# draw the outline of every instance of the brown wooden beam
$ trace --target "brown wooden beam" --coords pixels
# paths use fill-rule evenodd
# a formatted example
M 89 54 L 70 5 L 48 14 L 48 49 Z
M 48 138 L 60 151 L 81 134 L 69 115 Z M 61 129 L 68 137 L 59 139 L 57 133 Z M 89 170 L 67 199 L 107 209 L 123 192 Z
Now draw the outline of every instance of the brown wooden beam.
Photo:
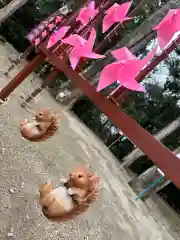
M 143 128 L 133 119 L 121 110 L 117 108 L 117 106 L 100 93 L 96 91 L 96 90 L 90 83 L 71 68 L 65 63 L 60 61 L 58 57 L 48 52 L 48 50 L 44 49 L 50 61 L 54 66 L 56 68 L 60 70 L 63 68 L 65 75 L 75 83 L 84 93 L 101 111 L 105 113 L 108 117 L 117 127 L 121 129 L 126 136 L 140 149 L 165 173 L 168 179 L 172 180 L 176 186 L 180 188 L 180 179 L 179 175 L 180 169 L 180 161 L 171 151 L 158 141 L 147 131 Z

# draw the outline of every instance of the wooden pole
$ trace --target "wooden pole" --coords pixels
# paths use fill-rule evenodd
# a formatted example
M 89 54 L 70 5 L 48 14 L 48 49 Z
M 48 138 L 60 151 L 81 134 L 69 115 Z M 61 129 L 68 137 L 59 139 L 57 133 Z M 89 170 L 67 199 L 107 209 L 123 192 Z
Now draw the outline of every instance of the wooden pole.
M 46 78 L 40 86 L 39 86 L 30 94 L 29 95 L 24 101 L 21 105 L 21 107 L 25 108 L 28 103 L 34 98 L 44 89 L 48 86 L 49 82 L 52 81 L 57 74 L 57 70 L 55 69 L 54 68 L 51 72 Z
M 27 0 L 13 0 L 11 1 L 0 10 L 0 24 L 2 24 L 5 20 L 11 16 L 12 16 L 13 13 L 19 9 L 29 1 Z
M 180 117 L 178 117 L 178 118 L 166 126 L 153 136 L 156 138 L 156 139 L 162 142 L 164 138 L 168 137 L 171 134 L 175 131 L 180 127 Z M 125 167 L 125 168 L 129 167 L 132 163 L 142 156 L 144 155 L 144 153 L 138 149 L 134 149 L 133 151 L 121 159 L 122 163 L 123 162 L 121 166 Z
M 10 57 L 9 60 L 11 63 L 11 64 L 8 69 L 4 72 L 4 75 L 8 76 L 8 74 L 13 68 L 14 70 L 14 67 L 20 63 L 21 59 L 26 58 L 28 54 L 32 51 L 33 47 L 31 44 L 26 50 L 22 53 L 14 60 L 13 61 Z
M 37 68 L 40 64 L 46 57 L 46 55 L 44 53 L 40 52 L 32 61 L 28 63 L 20 73 L 4 87 L 0 92 L 0 99 L 3 101 L 5 101 L 12 92 L 19 86 L 32 71 Z

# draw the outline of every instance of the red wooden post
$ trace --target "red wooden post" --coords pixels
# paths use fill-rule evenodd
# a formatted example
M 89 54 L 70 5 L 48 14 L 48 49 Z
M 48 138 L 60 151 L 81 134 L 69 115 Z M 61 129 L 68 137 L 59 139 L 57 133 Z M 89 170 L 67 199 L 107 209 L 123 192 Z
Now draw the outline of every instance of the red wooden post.
M 164 172 L 168 179 L 172 180 L 176 186 L 180 188 L 180 179 L 179 175 L 180 169 L 180 160 L 167 148 L 157 140 L 147 131 L 143 128 L 133 119 L 121 110 L 117 108 L 117 106 L 100 93 L 96 91 L 96 90 L 87 80 L 82 77 L 76 72 L 71 69 L 73 68 L 68 67 L 66 63 L 62 61 L 56 56 L 53 54 L 48 54 L 48 51 L 45 49 L 48 58 L 55 67 L 60 70 L 63 68 L 63 70 L 67 77 L 73 81 L 84 93 L 84 94 L 88 96 L 93 103 L 102 110 L 117 127 L 122 130 L 127 137 L 140 149 Z
M 39 66 L 41 62 L 45 59 L 46 55 L 44 53 L 40 52 L 32 61 L 28 63 L 20 73 L 12 80 L 0 91 L 0 99 L 4 101 L 7 99 L 7 98 L 14 90 L 16 88 L 20 85 L 31 72 L 33 72 L 33 70 Z

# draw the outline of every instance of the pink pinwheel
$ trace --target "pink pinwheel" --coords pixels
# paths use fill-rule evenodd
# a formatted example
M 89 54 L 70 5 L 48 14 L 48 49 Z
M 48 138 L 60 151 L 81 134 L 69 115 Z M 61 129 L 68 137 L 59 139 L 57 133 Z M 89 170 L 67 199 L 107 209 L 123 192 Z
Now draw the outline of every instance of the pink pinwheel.
M 180 9 L 173 9 L 169 11 L 165 18 L 152 30 L 156 30 L 157 32 L 158 43 L 160 47 L 161 50 L 163 50 L 170 42 L 175 34 L 176 33 L 180 31 Z
M 110 64 L 105 67 L 101 73 L 100 78 L 97 89 L 97 91 L 99 91 L 105 88 L 113 83 L 117 81 L 120 81 L 121 85 L 131 90 L 138 91 L 145 91 L 144 87 L 139 84 L 136 80 L 136 77 L 142 69 L 146 66 L 149 61 L 153 57 L 157 50 L 157 45 L 144 59 L 140 60 L 139 60 L 130 52 L 128 48 L 124 47 L 114 51 L 112 51 L 112 54 L 118 61 L 114 63 Z
M 50 48 L 63 38 L 66 34 L 70 27 L 71 26 L 66 26 L 59 28 L 54 34 L 53 33 L 49 39 L 47 46 L 47 48 Z
M 122 61 L 129 60 L 137 59 L 135 55 L 133 55 L 131 51 L 126 47 L 118 49 L 117 50 L 111 51 L 111 53 L 118 61 Z
M 104 58 L 106 56 L 98 54 L 97 54 L 92 51 L 94 44 L 95 39 L 96 37 L 96 33 L 94 29 L 92 29 L 88 40 L 86 40 L 82 38 L 78 35 L 74 34 L 63 40 L 63 43 L 67 43 L 73 46 L 75 46 L 74 47 L 70 53 L 69 56 L 70 62 L 73 69 L 75 69 L 81 57 L 84 57 L 94 59 Z
M 62 40 L 63 43 L 68 44 L 74 47 L 84 46 L 84 44 L 88 41 L 77 34 L 71 34 L 70 36 Z
M 40 38 L 37 38 L 34 43 L 35 46 L 39 45 L 40 41 Z
M 48 27 L 51 32 L 52 30 L 53 29 L 55 25 L 53 23 L 49 23 L 51 24 L 48 24 Z
M 62 17 L 58 16 L 57 16 L 55 21 L 57 22 L 55 23 L 59 23 L 64 19 Z
M 46 30 L 42 32 L 42 36 L 43 38 L 47 36 L 47 31 Z
M 90 20 L 91 19 L 97 14 L 98 10 L 96 9 L 95 8 L 95 2 L 93 1 L 91 1 L 88 6 L 81 9 L 79 14 L 77 18 L 76 17 L 76 21 L 80 21 L 83 25 L 87 25 L 87 24 Z
M 132 1 L 131 1 L 120 5 L 116 3 L 110 8 L 106 11 L 106 14 L 103 20 L 103 33 L 107 31 L 114 23 L 119 22 L 122 24 L 124 22 L 128 20 L 130 20 L 134 17 L 126 17 L 127 14 L 132 4 Z

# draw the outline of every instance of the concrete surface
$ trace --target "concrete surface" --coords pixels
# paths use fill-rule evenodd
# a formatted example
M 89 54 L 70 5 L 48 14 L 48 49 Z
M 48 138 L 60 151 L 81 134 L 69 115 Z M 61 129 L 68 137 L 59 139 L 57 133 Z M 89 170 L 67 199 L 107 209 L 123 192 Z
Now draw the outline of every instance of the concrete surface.
M 37 105 L 57 109 L 61 115 L 61 126 L 57 135 L 45 142 L 40 144 L 32 144 L 22 139 L 19 132 L 19 123 L 22 118 L 31 116 L 19 106 L 19 95 L 23 92 L 28 93 L 33 86 L 39 81 L 36 78 L 31 85 L 29 80 L 32 76 L 24 84 L 13 93 L 7 105 L 0 106 L 0 152 L 1 156 L 0 175 L 0 239 L 29 240 L 53 240 L 57 239 L 78 240 L 141 240 L 168 240 L 173 239 L 162 225 L 153 218 L 148 212 L 144 204 L 141 201 L 135 202 L 135 195 L 127 183 L 128 178 L 123 171 L 119 169 L 119 165 L 117 161 L 103 144 L 83 125 L 74 117 L 63 109 L 44 91 Z M 92 169 L 100 175 L 101 179 L 101 193 L 100 200 L 92 206 L 90 210 L 84 215 L 73 221 L 62 224 L 50 223 L 42 214 L 38 202 L 38 185 L 42 182 L 50 178 L 57 184 L 59 178 L 68 174 L 71 169 L 87 162 L 92 164 Z M 6 58 L 16 52 L 9 46 L 0 46 L 0 85 L 2 86 L 9 80 L 3 76 L 3 72 L 10 64 Z M 12 72 L 11 76 L 15 75 L 18 69 L 22 68 L 22 65 Z

